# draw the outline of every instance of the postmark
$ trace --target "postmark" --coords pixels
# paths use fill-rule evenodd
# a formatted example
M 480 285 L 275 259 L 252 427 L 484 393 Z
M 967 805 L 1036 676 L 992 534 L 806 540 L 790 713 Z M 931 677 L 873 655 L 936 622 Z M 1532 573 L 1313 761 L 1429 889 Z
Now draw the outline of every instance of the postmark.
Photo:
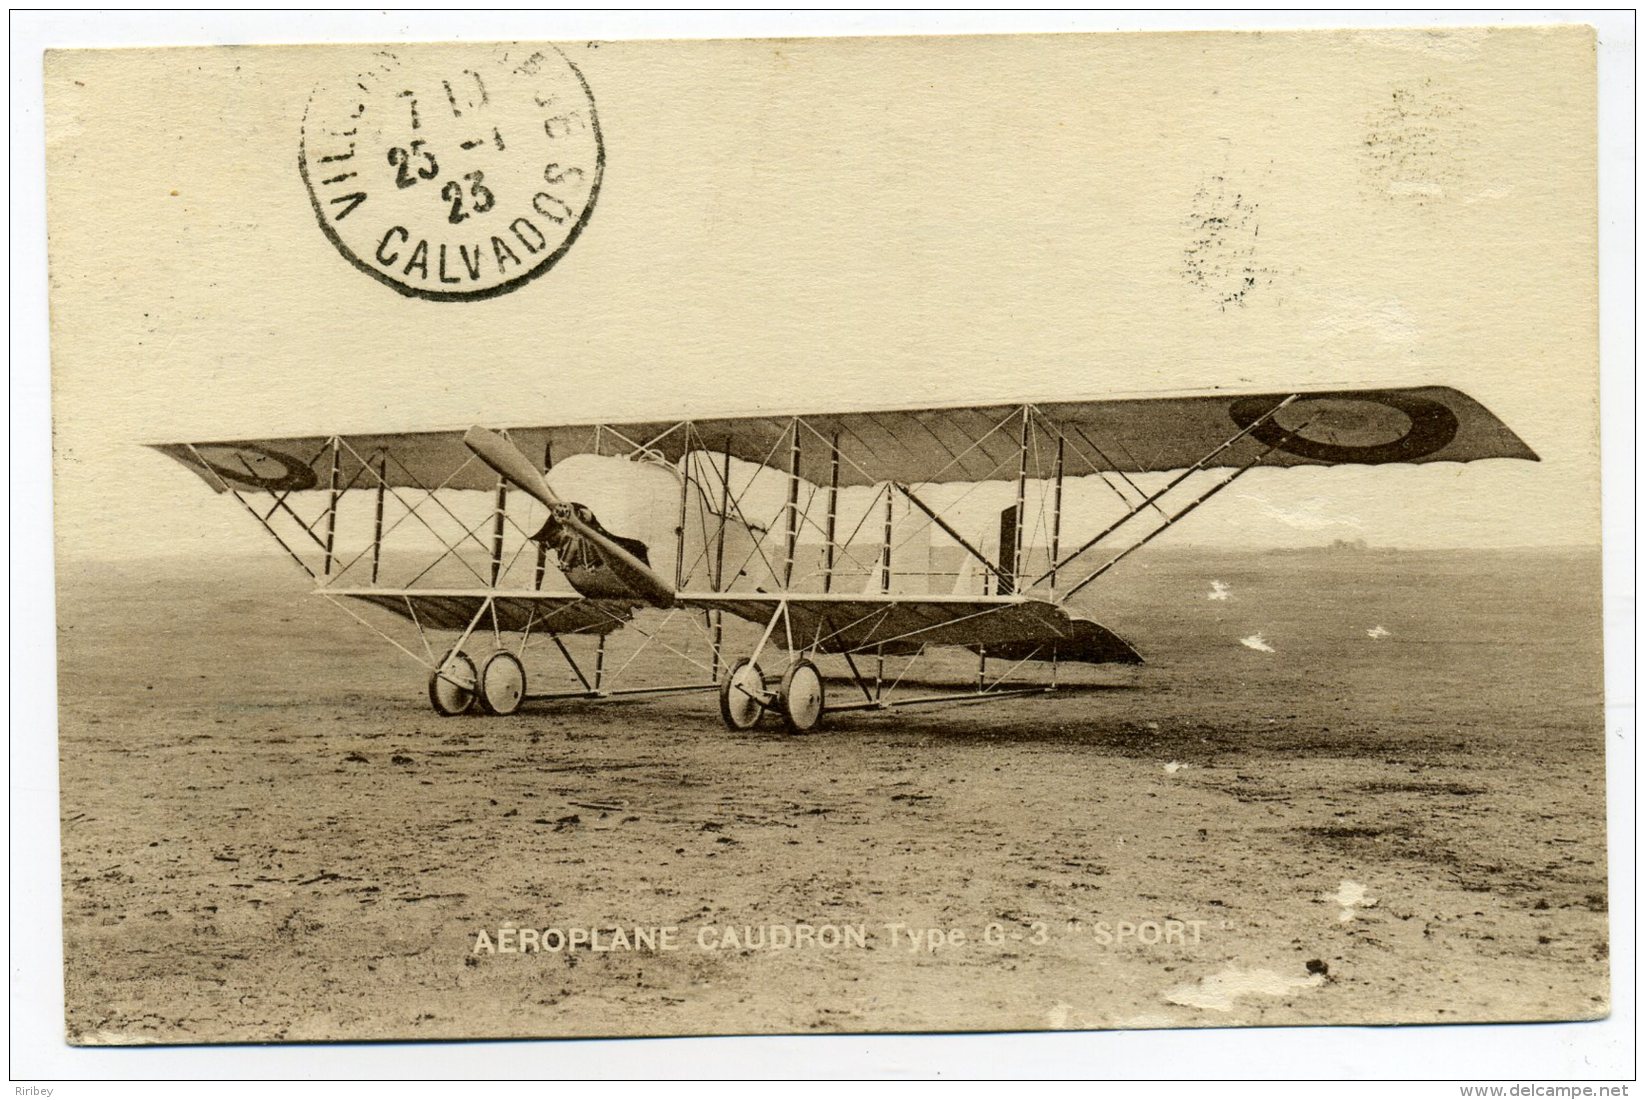
M 345 260 L 400 294 L 434 300 L 473 300 L 509 293 L 551 269 L 576 241 L 594 210 L 603 172 L 604 151 L 593 95 L 578 68 L 556 47 L 507 44 L 455 52 L 448 47 L 426 52 L 411 46 L 377 50 L 369 67 L 319 84 L 310 97 L 301 130 L 299 168 L 320 227 Z

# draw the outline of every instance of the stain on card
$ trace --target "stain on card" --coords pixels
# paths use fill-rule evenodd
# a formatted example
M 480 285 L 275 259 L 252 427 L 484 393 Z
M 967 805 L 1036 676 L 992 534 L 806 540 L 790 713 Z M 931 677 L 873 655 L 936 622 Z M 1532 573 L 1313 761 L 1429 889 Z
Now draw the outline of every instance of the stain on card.
M 1468 158 L 1470 123 L 1461 99 L 1440 82 L 1429 78 L 1392 86 L 1367 116 L 1363 147 L 1367 188 L 1373 198 L 1403 205 L 1426 205 L 1458 196 L 1463 189 Z
M 1261 263 L 1260 205 L 1253 195 L 1225 172 L 1209 176 L 1195 192 L 1185 221 L 1189 238 L 1183 250 L 1182 278 L 1208 295 L 1221 311 L 1245 305 L 1255 293 L 1272 282 L 1273 271 Z

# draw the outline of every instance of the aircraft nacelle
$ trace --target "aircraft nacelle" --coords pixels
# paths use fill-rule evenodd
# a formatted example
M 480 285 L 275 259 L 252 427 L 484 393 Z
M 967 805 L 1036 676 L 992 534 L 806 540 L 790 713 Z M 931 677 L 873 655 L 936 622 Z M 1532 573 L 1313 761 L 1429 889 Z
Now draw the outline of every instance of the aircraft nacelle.
M 675 570 L 679 566 L 679 587 L 710 586 L 718 540 L 724 540 L 726 558 L 740 560 L 750 555 L 755 542 L 745 525 L 721 523 L 716 505 L 695 480 L 687 487 L 678 467 L 651 459 L 579 453 L 555 464 L 544 476 L 550 488 L 569 507 L 580 508 L 579 517 L 618 543 L 668 581 L 676 581 Z M 576 591 L 591 597 L 622 597 L 632 593 L 603 568 L 596 553 L 551 515 L 536 536 L 556 552 L 558 565 Z
M 584 516 L 620 543 L 638 542 L 643 552 L 636 555 L 653 566 L 672 565 L 677 551 L 677 514 L 662 503 L 679 499 L 681 492 L 679 471 L 658 463 L 599 455 L 574 455 L 557 464 L 544 475 L 550 487 L 569 507 L 582 506 Z M 552 528 L 558 526 L 552 513 L 539 536 L 547 535 L 550 546 L 565 557 L 566 553 Z

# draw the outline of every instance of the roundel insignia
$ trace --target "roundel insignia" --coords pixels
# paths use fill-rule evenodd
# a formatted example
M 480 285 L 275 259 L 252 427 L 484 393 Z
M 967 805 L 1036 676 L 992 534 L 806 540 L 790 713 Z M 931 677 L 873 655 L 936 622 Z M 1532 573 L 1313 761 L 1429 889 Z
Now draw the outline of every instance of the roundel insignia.
M 299 491 L 313 488 L 319 481 L 311 466 L 296 457 L 255 444 L 203 446 L 196 449 L 205 466 L 224 481 L 261 490 L 284 491 Z
M 1369 464 L 1411 462 L 1442 450 L 1455 438 L 1460 424 L 1449 406 L 1432 399 L 1406 393 L 1388 392 L 1357 394 L 1306 394 L 1264 419 L 1281 398 L 1276 395 L 1246 397 L 1234 402 L 1228 410 L 1235 424 L 1261 442 L 1298 457 L 1326 463 L 1341 462 Z

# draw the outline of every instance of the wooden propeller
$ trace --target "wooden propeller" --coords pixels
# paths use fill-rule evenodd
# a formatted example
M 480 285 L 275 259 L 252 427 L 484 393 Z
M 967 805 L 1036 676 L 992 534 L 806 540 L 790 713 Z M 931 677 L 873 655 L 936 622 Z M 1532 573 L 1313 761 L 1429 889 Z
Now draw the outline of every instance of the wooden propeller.
M 555 519 L 598 550 L 615 577 L 632 588 L 636 597 L 658 607 L 670 607 L 676 602 L 676 591 L 645 563 L 602 531 L 584 522 L 575 506 L 563 501 L 551 490 L 542 474 L 508 439 L 491 430 L 476 425 L 465 434 L 464 443 L 487 466 L 550 509 Z

